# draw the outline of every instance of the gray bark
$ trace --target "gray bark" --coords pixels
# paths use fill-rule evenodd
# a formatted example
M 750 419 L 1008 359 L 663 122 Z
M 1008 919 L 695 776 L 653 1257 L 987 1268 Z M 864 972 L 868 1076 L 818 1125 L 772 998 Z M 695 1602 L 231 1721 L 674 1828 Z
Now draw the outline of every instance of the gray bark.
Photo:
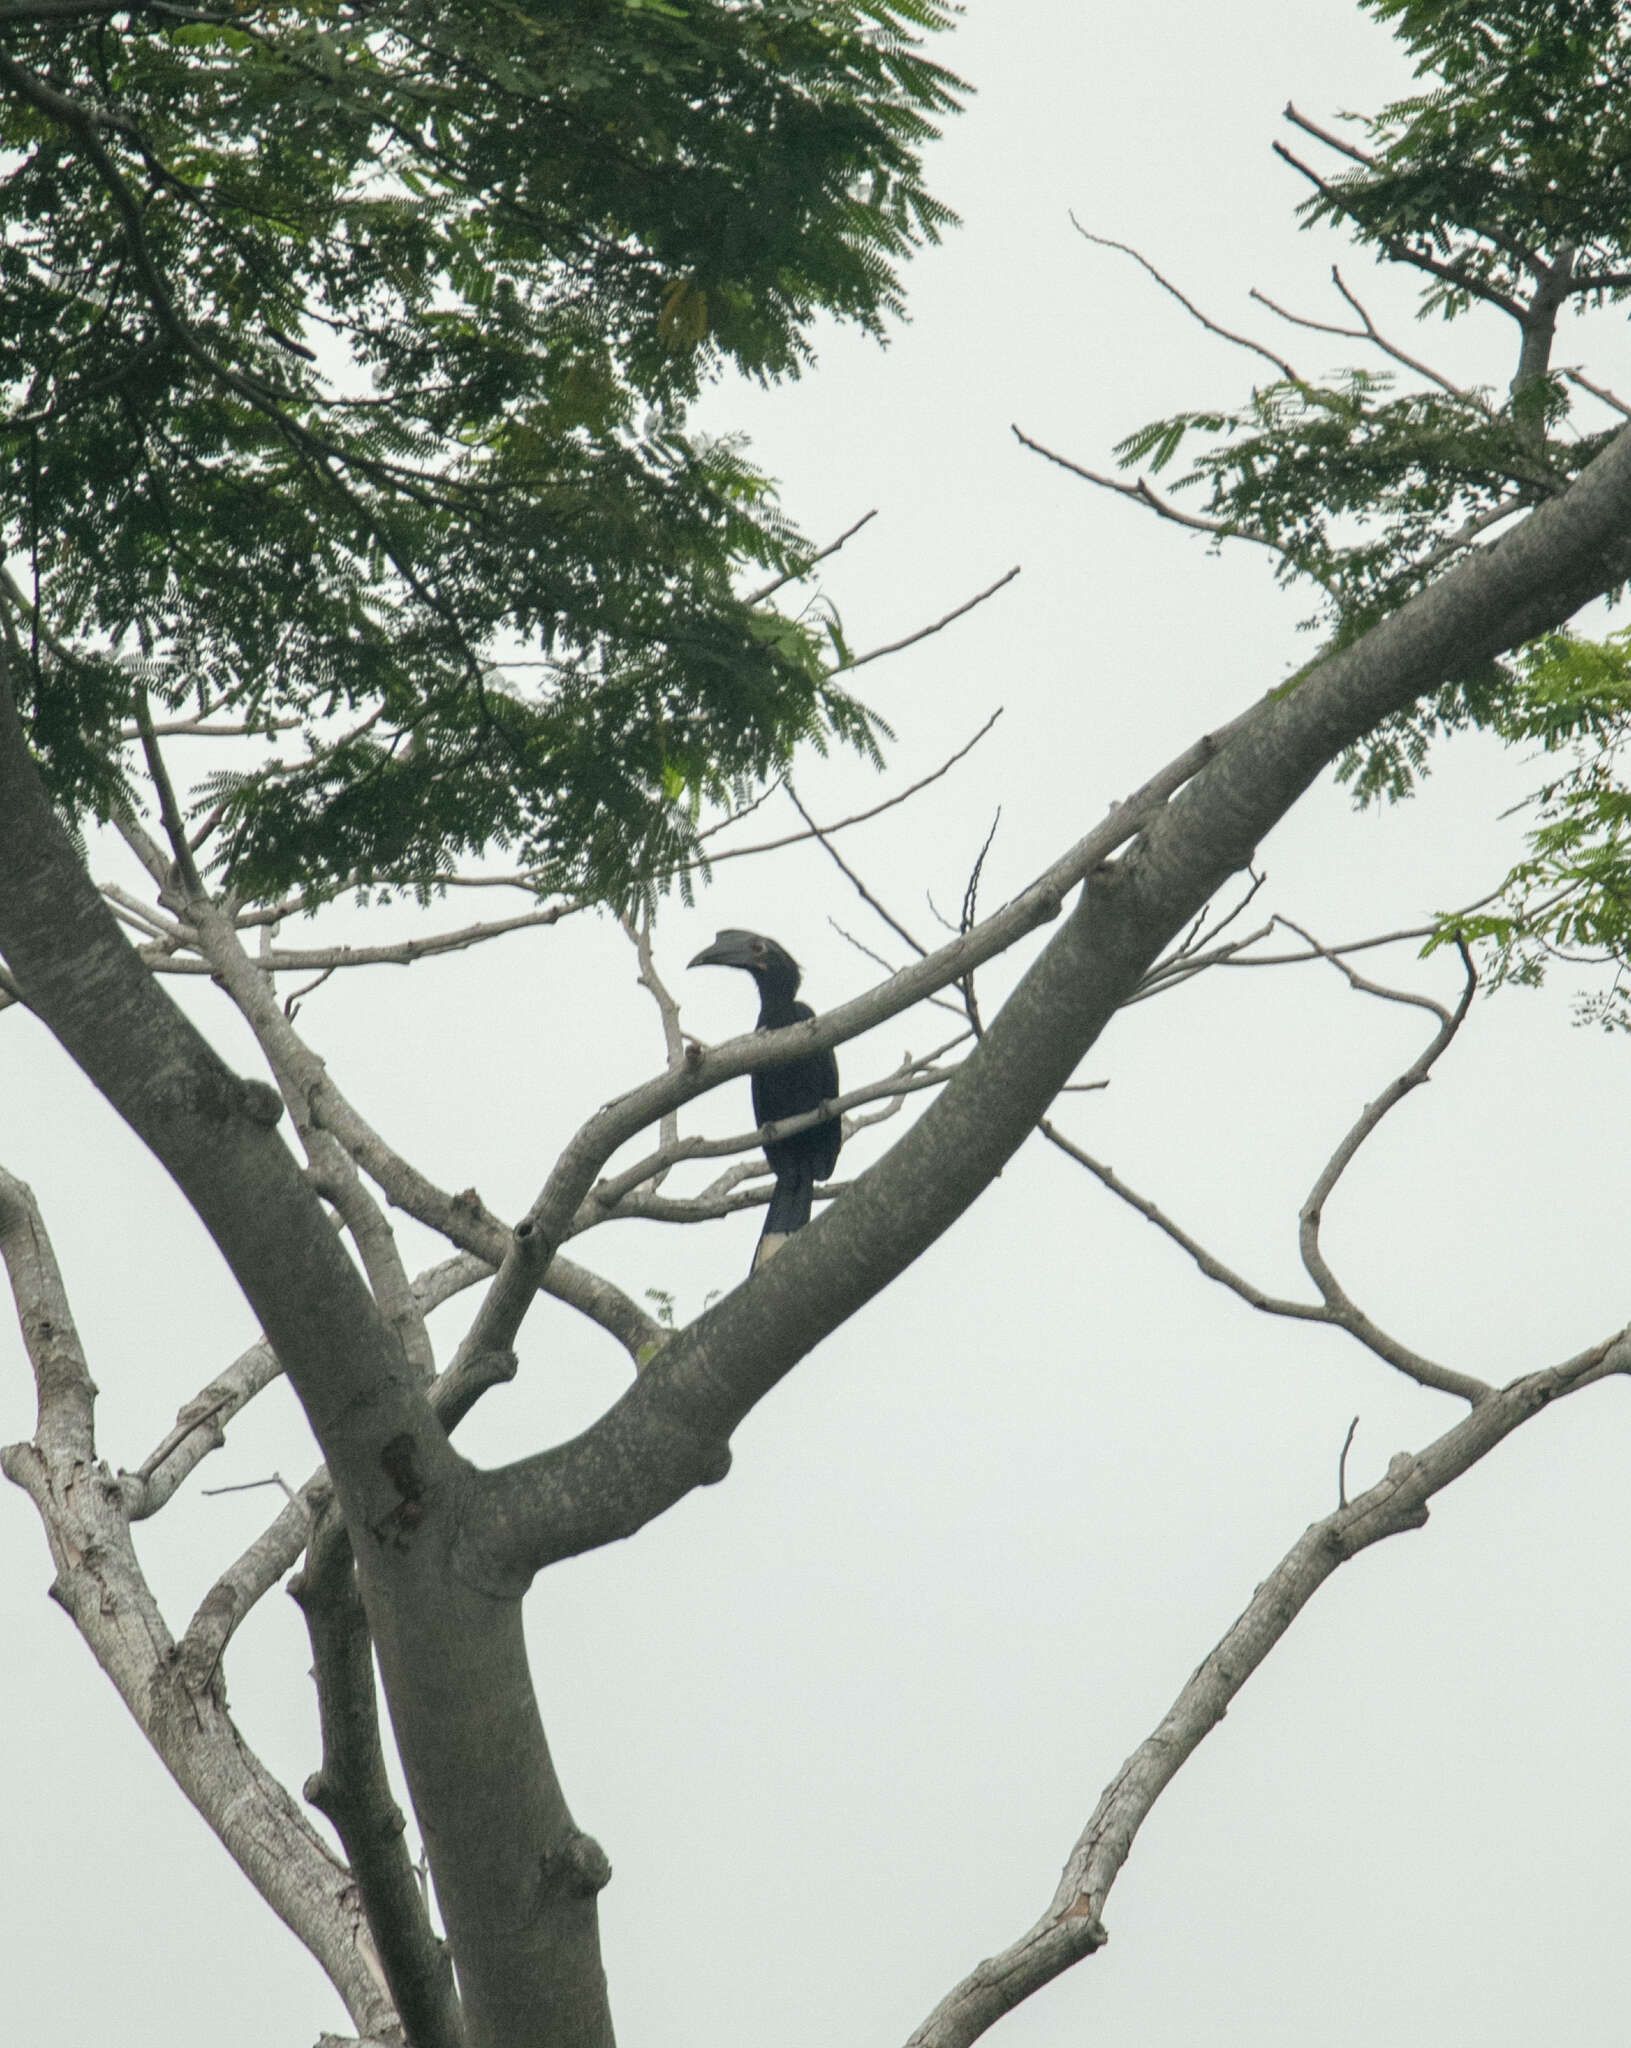
M 472 1475 L 448 1442 L 412 1369 L 274 1127 L 279 1107 L 274 1091 L 234 1075 L 174 1006 L 126 941 L 80 865 L 33 769 L 4 676 L 0 676 L 0 948 L 25 1001 L 172 1174 L 233 1271 L 296 1391 L 326 1459 L 353 1546 L 399 1748 L 428 1849 L 459 1972 L 472 2048 L 604 2048 L 611 2038 L 589 1866 L 550 1761 L 527 1673 L 519 1604 L 477 1591 L 455 1571 L 451 1547 Z

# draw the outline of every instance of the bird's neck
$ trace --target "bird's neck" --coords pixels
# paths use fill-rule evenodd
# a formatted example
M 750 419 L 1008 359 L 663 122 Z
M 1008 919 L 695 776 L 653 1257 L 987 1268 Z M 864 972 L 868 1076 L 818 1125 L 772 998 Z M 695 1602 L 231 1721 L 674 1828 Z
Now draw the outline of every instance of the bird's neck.
M 796 976 L 761 973 L 757 977 L 761 1004 L 758 1022 L 759 1029 L 776 1029 L 799 1021 L 799 1007 L 794 999 L 797 986 Z

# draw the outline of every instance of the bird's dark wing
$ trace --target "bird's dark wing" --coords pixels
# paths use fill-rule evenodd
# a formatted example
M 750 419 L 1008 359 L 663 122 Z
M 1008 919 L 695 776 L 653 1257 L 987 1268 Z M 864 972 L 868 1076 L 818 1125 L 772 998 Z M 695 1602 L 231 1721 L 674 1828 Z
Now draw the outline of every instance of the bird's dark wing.
M 839 1084 L 835 1053 L 829 1049 L 752 1075 L 752 1096 L 755 1119 L 760 1126 L 811 1111 L 838 1096 Z M 766 1158 L 779 1176 L 785 1167 L 807 1163 L 816 1181 L 829 1177 L 837 1160 L 842 1137 L 840 1120 L 833 1118 L 766 1146 Z M 815 1013 L 800 1002 L 793 1005 L 789 1022 L 808 1021 Z

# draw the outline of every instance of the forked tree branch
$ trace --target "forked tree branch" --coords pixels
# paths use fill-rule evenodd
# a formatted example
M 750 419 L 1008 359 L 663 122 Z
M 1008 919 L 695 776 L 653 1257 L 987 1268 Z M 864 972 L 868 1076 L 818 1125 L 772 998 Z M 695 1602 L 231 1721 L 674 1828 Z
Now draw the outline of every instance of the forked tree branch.
M 251 1883 L 324 1969 L 362 2035 L 404 2045 L 349 1872 L 336 1860 L 284 1789 L 247 1746 L 227 1710 L 213 1664 L 201 1671 L 180 1654 L 136 1559 L 120 1489 L 98 1460 L 94 1434 L 95 1393 L 60 1273 L 36 1204 L 26 1185 L 0 1170 L 0 1242 L 37 1388 L 38 1418 L 34 1439 L 0 1450 L 0 1469 L 31 1497 L 40 1515 L 57 1573 L 51 1593 L 74 1623 L 160 1759 Z
M 331 1132 L 353 1161 L 380 1187 L 391 1203 L 496 1268 L 502 1264 L 513 1241 L 511 1233 L 471 1189 L 455 1196 L 436 1187 L 377 1133 L 332 1080 L 326 1065 L 295 1031 L 258 963 L 250 957 L 223 909 L 207 898 L 197 911 L 201 941 L 213 969 L 251 1028 L 298 1119 Z M 663 1338 L 662 1328 L 611 1282 L 569 1263 L 540 1277 L 545 1290 L 593 1320 L 615 1337 L 637 1364 Z M 508 1351 L 509 1345 L 482 1344 L 478 1351 Z
M 580 1208 L 574 1229 L 585 1229 L 614 1212 L 626 1196 L 648 1183 L 656 1183 L 672 1165 L 691 1159 L 735 1156 L 795 1134 L 853 1108 L 878 1100 L 896 1101 L 911 1092 L 943 1084 L 950 1076 L 936 1065 L 946 1052 L 967 1041 L 971 1034 L 963 1032 L 919 1060 L 909 1056 L 889 1075 L 845 1093 L 809 1112 L 772 1122 L 751 1132 L 721 1139 L 688 1138 L 669 1141 L 612 1177 L 596 1182 Z
M 1396 235 L 1376 233 L 1376 241 L 1390 258 L 1410 265 L 1500 309 L 1522 327 L 1530 315 L 1523 303 L 1453 262 L 1445 262 L 1433 256 L 1430 249 Z M 1356 218 L 1352 203 L 1342 190 L 1314 170 L 1280 142 L 1271 144 L 1274 153 L 1315 187 L 1337 213 L 1348 219 Z M 1534 271 L 1537 263 L 1534 253 L 1490 235 L 1484 236 L 1487 241 Z
M 997 912 L 869 992 L 806 1023 L 771 1032 L 752 1032 L 689 1058 L 684 1072 L 654 1078 L 613 1101 L 585 1124 L 563 1152 L 541 1193 L 516 1231 L 516 1243 L 481 1314 L 482 1348 L 508 1348 L 536 1285 L 527 1274 L 544 1271 L 600 1170 L 618 1148 L 668 1111 L 738 1076 L 844 1042 L 883 1023 L 969 973 L 1060 913 L 1065 892 L 1082 881 L 1132 838 L 1254 718 L 1256 706 L 1191 744 L 1122 802 L 1112 805 L 1109 815 Z
M 1378 1541 L 1426 1525 L 1429 1501 L 1547 1405 L 1616 1373 L 1631 1372 L 1631 1341 L 1621 1332 L 1562 1364 L 1525 1376 L 1500 1389 L 1419 1453 L 1398 1453 L 1382 1480 L 1310 1527 L 1258 1586 L 1245 1610 L 1185 1685 L 1165 1717 L 1111 1779 L 1069 1856 L 1048 1911 L 1012 1945 L 985 1960 L 956 1986 L 911 2036 L 906 2048 L 967 2048 L 1014 2007 L 1106 1942 L 1103 1908 L 1154 1804 L 1326 1580 L 1343 1564 Z
M 1237 347 L 1266 360 L 1288 383 L 1299 384 L 1307 382 L 1291 364 L 1260 343 L 1225 328 L 1210 318 L 1134 246 L 1088 231 L 1072 212 L 1069 217 L 1077 233 L 1090 243 L 1119 252 L 1131 258 L 1166 292 L 1179 303 L 1202 328 Z
M 1476 986 L 1476 975 L 1464 946 L 1461 950 L 1467 985 L 1453 1013 L 1430 998 L 1369 982 L 1289 919 L 1275 919 L 1307 942 L 1312 957 L 1324 958 L 1344 974 L 1355 991 L 1429 1010 L 1441 1026 L 1426 1050 L 1365 1109 L 1321 1171 L 1299 1215 L 1299 1244 L 1304 1263 L 1322 1298 L 1316 1304 L 1271 1295 L 1240 1275 L 1104 1164 L 1062 1134 L 1049 1119 L 1039 1126 L 1044 1136 L 1187 1253 L 1204 1274 L 1262 1313 L 1337 1327 L 1419 1385 L 1478 1404 L 1493 1392 L 1485 1381 L 1423 1357 L 1381 1329 L 1346 1294 L 1331 1271 L 1319 1243 L 1323 1210 L 1341 1177 L 1391 1108 L 1425 1080 L 1458 1031 Z
M 281 1374 L 281 1367 L 264 1336 L 180 1408 L 174 1425 L 135 1470 L 117 1474 L 127 1514 L 133 1523 L 156 1514 L 204 1459 L 224 1444 L 226 1423 Z M 492 1266 L 461 1252 L 420 1274 L 412 1284 L 419 1311 L 425 1314 L 492 1273 Z
M 1434 1065 L 1453 1041 L 1464 1020 L 1478 981 L 1467 946 L 1456 940 L 1465 973 L 1463 993 L 1453 1012 L 1426 997 L 1386 988 L 1363 978 L 1347 962 L 1333 958 L 1332 963 L 1358 992 L 1429 1009 L 1439 1020 L 1439 1028 L 1424 1051 L 1361 1113 L 1320 1174 L 1299 1215 L 1299 1246 L 1303 1262 L 1334 1321 L 1391 1365 L 1420 1384 L 1478 1403 L 1491 1393 L 1486 1383 L 1423 1358 L 1379 1328 L 1349 1297 L 1333 1273 L 1319 1240 L 1324 1206 L 1346 1168 L 1386 1115 L 1409 1093 L 1426 1082 Z M 1309 934 L 1291 925 L 1310 946 L 1320 950 Z
M 1318 320 L 1294 313 L 1254 286 L 1249 297 L 1288 323 L 1308 331 L 1368 342 L 1384 355 L 1419 374 L 1449 395 L 1494 419 L 1495 413 L 1479 393 L 1458 385 L 1428 364 L 1410 355 L 1389 341 L 1374 324 L 1368 312 L 1342 279 L 1339 268 L 1333 264 L 1330 274 L 1335 288 L 1361 319 L 1362 325 L 1356 329 Z
M 941 1234 L 1014 1154 L 1149 968 L 1232 874 L 1249 865 L 1261 838 L 1351 741 L 1469 666 L 1531 639 L 1625 576 L 1631 563 L 1631 437 L 1619 436 L 1560 498 L 1543 505 L 1495 547 L 1477 552 L 1354 642 L 1316 662 L 1294 690 L 1275 692 L 1166 772 L 1004 909 L 868 996 L 783 1032 L 759 1033 L 699 1056 L 685 1076 L 662 1076 L 609 1105 L 571 1141 L 520 1233 L 515 1263 L 496 1282 L 476 1326 L 502 1343 L 518 1324 L 532 1285 L 611 1150 L 667 1108 L 743 1071 L 837 1043 L 969 971 L 1044 914 L 1038 895 L 1082 859 L 1083 896 L 1026 971 L 973 1052 L 923 1116 L 859 1181 L 770 1263 L 668 1341 L 641 1379 L 580 1438 L 479 1476 L 468 1541 L 494 1585 L 522 1584 L 548 1563 L 627 1536 L 719 1469 L 731 1431 L 801 1358 Z M 1131 816 L 1139 817 L 1135 845 L 1112 861 Z

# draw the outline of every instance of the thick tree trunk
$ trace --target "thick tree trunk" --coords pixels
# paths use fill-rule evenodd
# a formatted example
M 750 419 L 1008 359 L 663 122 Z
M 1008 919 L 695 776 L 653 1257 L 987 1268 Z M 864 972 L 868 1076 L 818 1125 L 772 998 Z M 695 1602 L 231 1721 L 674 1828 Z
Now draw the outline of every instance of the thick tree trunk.
M 351 1539 L 397 1737 L 454 1949 L 472 2048 L 608 2048 L 613 2036 L 600 1963 L 594 1894 L 607 1872 L 603 1855 L 574 1831 L 541 1728 L 523 1649 L 519 1603 L 479 1590 L 452 1569 L 452 1545 L 472 1476 L 432 1414 L 420 1384 L 275 1127 L 282 1105 L 274 1090 L 233 1074 L 165 994 L 120 933 L 54 815 L 28 754 L 6 676 L 0 668 L 0 952 L 29 1006 L 171 1173 L 217 1244 L 281 1360 L 326 1458 Z

